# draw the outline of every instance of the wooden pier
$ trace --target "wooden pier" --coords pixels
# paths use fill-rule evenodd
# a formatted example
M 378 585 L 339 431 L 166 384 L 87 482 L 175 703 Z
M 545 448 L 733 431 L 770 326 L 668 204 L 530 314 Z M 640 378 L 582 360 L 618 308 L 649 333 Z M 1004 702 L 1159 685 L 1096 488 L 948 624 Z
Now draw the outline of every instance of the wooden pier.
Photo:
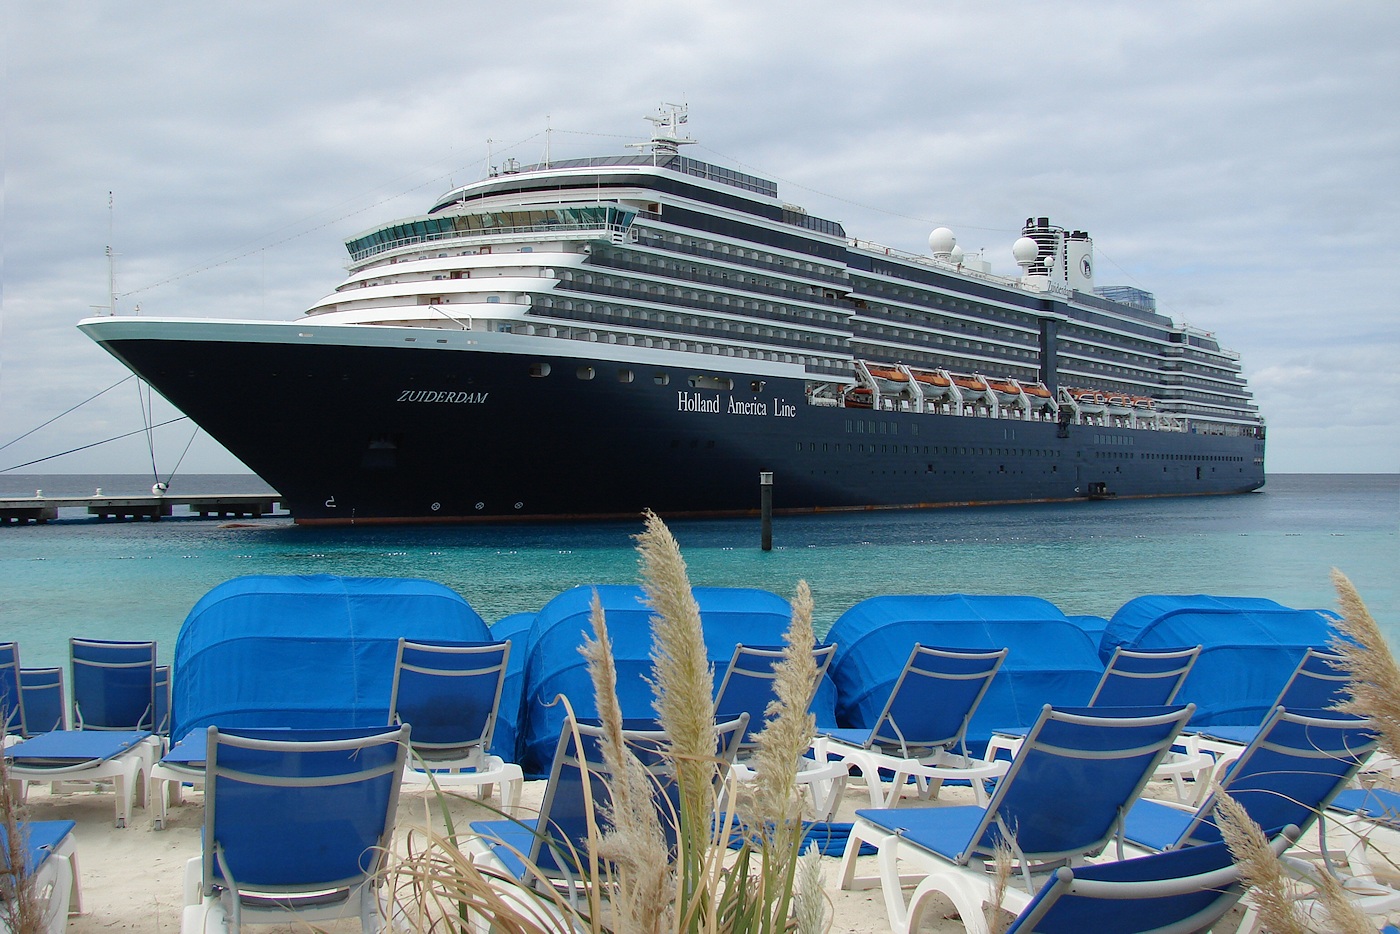
M 68 497 L 47 497 L 43 496 L 0 499 L 0 524 L 44 523 L 57 519 L 61 508 L 85 508 L 89 514 L 101 520 L 114 521 L 156 520 L 173 516 L 175 507 L 186 507 L 191 515 L 206 519 L 233 518 L 257 518 L 274 514 L 280 499 L 279 494 L 208 494 L 186 495 L 177 494 L 108 496 L 98 493 L 90 496 Z

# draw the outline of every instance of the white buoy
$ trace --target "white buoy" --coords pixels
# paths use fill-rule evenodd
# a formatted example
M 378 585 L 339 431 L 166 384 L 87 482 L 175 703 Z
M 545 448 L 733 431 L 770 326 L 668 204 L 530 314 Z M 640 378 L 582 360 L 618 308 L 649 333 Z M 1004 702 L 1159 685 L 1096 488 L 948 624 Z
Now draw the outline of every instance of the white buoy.
M 168 484 L 164 482 L 158 482 L 152 485 L 151 491 L 154 496 L 162 496 L 168 489 Z

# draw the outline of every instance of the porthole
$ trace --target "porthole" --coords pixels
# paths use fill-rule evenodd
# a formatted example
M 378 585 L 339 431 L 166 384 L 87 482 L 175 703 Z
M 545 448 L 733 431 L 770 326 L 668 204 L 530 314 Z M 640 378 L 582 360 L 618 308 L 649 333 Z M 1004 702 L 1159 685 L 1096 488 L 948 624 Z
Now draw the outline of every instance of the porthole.
M 594 368 L 590 366 L 579 366 L 576 371 L 576 375 L 579 380 L 591 380 L 594 378 L 595 374 Z
M 538 378 L 546 377 L 550 374 L 551 370 L 550 364 L 542 362 L 538 362 L 530 364 L 530 376 Z
M 630 369 L 622 368 L 617 371 L 617 379 L 620 383 L 629 384 L 633 382 L 634 378 L 634 374 Z
M 669 374 L 664 372 L 658 372 L 653 374 L 653 383 L 660 386 L 665 386 L 669 384 Z

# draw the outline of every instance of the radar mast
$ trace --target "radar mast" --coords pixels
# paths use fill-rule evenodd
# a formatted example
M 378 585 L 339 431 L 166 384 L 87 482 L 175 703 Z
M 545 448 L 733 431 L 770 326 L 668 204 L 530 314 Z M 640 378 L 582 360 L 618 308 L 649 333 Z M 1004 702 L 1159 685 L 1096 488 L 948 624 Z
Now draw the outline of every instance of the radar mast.
M 644 117 L 653 124 L 653 134 L 648 142 L 626 144 L 633 148 L 649 147 L 653 156 L 678 155 L 680 146 L 698 142 L 688 135 L 680 136 L 680 127 L 688 122 L 688 104 L 663 103 L 654 114 Z

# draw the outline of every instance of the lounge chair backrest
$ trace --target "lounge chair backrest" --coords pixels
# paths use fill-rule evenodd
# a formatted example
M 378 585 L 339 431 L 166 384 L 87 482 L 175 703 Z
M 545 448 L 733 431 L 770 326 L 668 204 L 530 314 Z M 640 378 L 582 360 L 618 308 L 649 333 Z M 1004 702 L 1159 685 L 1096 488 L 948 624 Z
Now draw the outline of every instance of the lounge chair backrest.
M 473 754 L 484 754 L 490 746 L 510 654 L 511 642 L 481 642 L 413 641 L 400 638 L 391 694 L 390 723 L 409 723 L 413 728 L 413 752 L 425 760 L 459 760 Z
M 1329 710 L 1290 711 L 1277 707 L 1220 784 L 1262 828 L 1294 824 L 1307 831 L 1323 808 L 1345 787 L 1379 743 L 1372 721 Z M 1192 821 L 1173 846 L 1179 847 L 1214 842 L 1222 838 L 1213 818 L 1217 796 L 1212 794 L 1198 809 Z
M 1195 710 L 1193 704 L 1162 707 L 1136 708 L 1043 708 L 988 805 L 971 849 L 957 857 L 963 864 L 975 856 L 989 856 L 1003 837 L 1024 860 L 1045 861 L 1099 852 L 1121 829 L 1123 817 Z
M 18 644 L 14 642 L 0 642 L 0 728 L 0 734 L 15 733 L 28 736 L 25 725 L 21 688 L 19 650 Z
M 1087 706 L 1154 706 L 1172 704 L 1202 650 L 1201 646 L 1179 649 L 1127 649 L 1120 645 L 1116 649 Z
M 157 666 L 155 670 L 154 697 L 154 715 L 155 725 L 154 732 L 163 736 L 168 736 L 170 728 L 171 694 L 171 666 Z
M 154 730 L 156 642 L 111 641 L 73 638 L 70 643 L 74 722 L 80 730 Z
M 63 667 L 47 667 L 43 668 L 25 668 L 20 670 L 20 682 L 24 721 L 24 737 L 28 737 L 57 730 L 64 730 L 68 728 Z
M 960 745 L 966 755 L 965 738 L 970 721 L 1008 653 L 1007 649 L 992 651 L 936 648 L 915 644 L 871 733 L 869 745 L 898 748 L 904 757 L 923 755 L 940 748 L 950 750 Z
M 741 741 L 741 751 L 752 746 L 753 735 L 762 730 L 765 722 L 767 705 L 774 699 L 775 667 L 783 656 L 784 646 L 754 646 L 737 644 L 716 694 L 716 718 L 725 722 L 743 713 L 748 715 L 748 726 Z M 813 657 L 817 670 L 808 698 L 809 707 L 837 649 L 836 644 L 822 644 L 813 647 Z
M 263 893 L 297 893 L 353 886 L 374 876 L 390 844 L 410 727 L 334 730 L 242 730 L 227 733 L 209 726 L 206 756 L 202 886 L 206 897 L 222 886 L 237 893 L 241 888 Z
M 1134 931 L 1143 934 L 1174 934 L 1207 930 L 1239 901 L 1245 890 L 1240 871 L 1224 842 L 1159 853 L 1134 859 L 1079 867 L 1062 867 L 1056 870 L 1012 924 L 1006 934 L 1082 934 L 1086 931 Z M 1271 838 L 1270 847 L 1277 856 L 1300 835 L 1297 827 L 1290 826 Z
M 1342 656 L 1310 647 L 1306 652 L 1280 693 L 1273 706 L 1290 710 L 1309 709 L 1325 709 L 1346 698 L 1349 675 Z
M 539 832 L 533 837 L 529 859 L 548 874 L 577 875 L 576 859 L 587 859 L 589 837 L 588 826 L 590 807 L 595 821 L 599 821 L 600 808 L 608 804 L 611 774 L 602 758 L 603 727 L 566 718 L 540 809 Z M 624 740 L 652 777 L 654 796 L 663 830 L 670 845 L 675 843 L 677 791 L 663 753 L 669 741 L 664 730 L 629 729 L 624 722 Z M 726 767 L 732 764 L 747 723 L 747 714 L 716 725 L 716 759 L 721 765 L 715 781 L 723 781 Z

